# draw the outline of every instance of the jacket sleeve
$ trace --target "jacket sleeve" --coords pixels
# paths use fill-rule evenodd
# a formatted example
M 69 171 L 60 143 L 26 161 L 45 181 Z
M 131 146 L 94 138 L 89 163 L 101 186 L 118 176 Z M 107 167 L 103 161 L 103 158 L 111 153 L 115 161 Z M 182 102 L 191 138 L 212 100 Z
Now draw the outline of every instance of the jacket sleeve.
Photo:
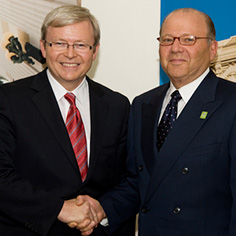
M 232 195 L 232 203 L 231 218 L 230 227 L 230 231 L 229 235 L 231 236 L 236 235 L 236 116 L 235 118 L 232 129 L 231 136 L 229 140 L 230 155 L 231 159 L 230 174 L 230 184 Z
M 107 216 L 109 225 L 109 229 L 111 234 L 115 232 L 119 228 L 121 224 L 137 214 L 139 210 L 140 204 L 139 194 L 138 187 L 138 173 L 137 173 L 135 157 L 133 133 L 133 117 L 132 106 L 131 108 L 129 119 L 128 132 L 128 154 L 126 166 L 128 171 L 127 170 L 127 174 L 118 186 L 114 187 L 111 191 L 102 196 L 99 200 Z

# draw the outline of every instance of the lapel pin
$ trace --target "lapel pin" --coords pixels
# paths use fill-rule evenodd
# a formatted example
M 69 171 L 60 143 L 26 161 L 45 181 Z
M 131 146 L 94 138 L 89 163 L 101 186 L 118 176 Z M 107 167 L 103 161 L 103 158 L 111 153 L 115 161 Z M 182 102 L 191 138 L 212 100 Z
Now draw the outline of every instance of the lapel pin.
M 206 119 L 206 118 L 208 114 L 208 112 L 206 111 L 202 111 L 200 118 L 201 119 Z

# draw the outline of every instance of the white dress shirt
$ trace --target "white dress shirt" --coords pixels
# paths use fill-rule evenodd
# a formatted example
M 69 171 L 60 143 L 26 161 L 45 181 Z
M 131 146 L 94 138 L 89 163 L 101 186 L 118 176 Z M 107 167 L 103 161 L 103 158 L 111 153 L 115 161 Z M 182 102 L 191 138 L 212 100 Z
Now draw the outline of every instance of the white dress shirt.
M 47 75 L 57 101 L 64 121 L 66 124 L 66 119 L 67 115 L 70 105 L 68 101 L 64 98 L 64 95 L 68 92 L 69 92 L 73 93 L 76 97 L 76 105 L 80 112 L 84 125 L 86 136 L 87 147 L 88 161 L 88 165 L 89 167 L 90 147 L 91 123 L 90 116 L 90 105 L 89 92 L 89 88 L 87 80 L 84 78 L 80 85 L 74 90 L 72 91 L 67 91 L 58 81 L 54 79 L 48 69 L 47 71 Z M 108 219 L 106 218 L 99 223 L 104 226 L 108 226 Z
M 76 97 L 75 103 L 81 115 L 82 120 L 84 125 L 86 137 L 87 147 L 88 160 L 88 164 L 89 166 L 90 148 L 91 127 L 90 112 L 90 105 L 89 92 L 89 88 L 87 80 L 84 78 L 80 85 L 74 90 L 72 91 L 67 91 L 56 79 L 55 80 L 48 69 L 47 71 L 47 75 L 51 86 L 55 96 L 62 115 L 62 117 L 65 123 L 66 123 L 66 119 L 68 111 L 70 106 L 69 102 L 65 99 L 64 95 L 68 92 L 69 92 L 73 93 Z
M 184 86 L 179 89 L 178 90 L 182 98 L 178 103 L 177 108 L 177 117 L 178 117 L 191 97 L 200 84 L 209 72 L 211 70 L 208 68 L 202 75 L 190 83 Z M 162 107 L 159 119 L 159 123 L 164 112 L 167 105 L 171 98 L 171 95 L 176 89 L 172 83 L 170 81 L 170 86 L 167 92 L 163 101 Z

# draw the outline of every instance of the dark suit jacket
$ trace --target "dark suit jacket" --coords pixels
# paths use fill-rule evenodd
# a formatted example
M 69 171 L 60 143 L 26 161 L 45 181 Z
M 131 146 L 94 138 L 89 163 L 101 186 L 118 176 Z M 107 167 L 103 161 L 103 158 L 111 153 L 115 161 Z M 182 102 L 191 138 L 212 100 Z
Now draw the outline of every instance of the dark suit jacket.
M 236 84 L 217 78 L 211 71 L 197 89 L 185 107 L 168 136 L 159 154 L 156 147 L 156 132 L 161 106 L 169 84 L 163 85 L 136 98 L 131 108 L 128 136 L 129 143 L 128 166 L 131 175 L 118 189 L 100 199 L 108 217 L 111 232 L 118 228 L 120 221 L 139 211 L 139 236 L 231 236 L 236 235 L 236 105 Z M 202 114 L 206 114 L 205 118 Z
M 129 103 L 127 98 L 87 78 L 89 86 L 91 117 L 91 148 L 90 163 L 86 182 L 82 183 L 80 175 L 68 134 L 57 103 L 45 71 L 37 75 L 11 83 L 0 86 L 0 235 L 5 236 L 28 235 L 57 236 L 61 235 L 66 236 L 80 235 L 79 231 L 71 228 L 56 219 L 64 200 L 74 198 L 80 194 L 88 194 L 96 199 L 119 181 L 125 170 L 126 152 L 126 140 L 127 122 L 129 110 Z M 121 227 L 119 236 L 130 236 L 134 231 L 134 220 Z M 94 231 L 93 235 L 106 235 L 100 227 Z

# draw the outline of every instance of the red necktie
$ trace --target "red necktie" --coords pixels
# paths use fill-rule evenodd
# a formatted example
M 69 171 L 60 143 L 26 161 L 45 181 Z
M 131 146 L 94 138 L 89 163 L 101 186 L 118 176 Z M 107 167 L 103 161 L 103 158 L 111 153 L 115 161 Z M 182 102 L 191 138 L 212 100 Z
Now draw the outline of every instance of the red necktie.
M 66 122 L 66 126 L 73 148 L 77 161 L 79 167 L 82 180 L 83 182 L 86 178 L 88 169 L 87 160 L 87 150 L 86 137 L 84 127 L 80 113 L 75 104 L 75 95 L 72 93 L 68 93 L 64 95 L 64 96 L 69 103 L 70 103 L 70 107 L 67 115 Z

